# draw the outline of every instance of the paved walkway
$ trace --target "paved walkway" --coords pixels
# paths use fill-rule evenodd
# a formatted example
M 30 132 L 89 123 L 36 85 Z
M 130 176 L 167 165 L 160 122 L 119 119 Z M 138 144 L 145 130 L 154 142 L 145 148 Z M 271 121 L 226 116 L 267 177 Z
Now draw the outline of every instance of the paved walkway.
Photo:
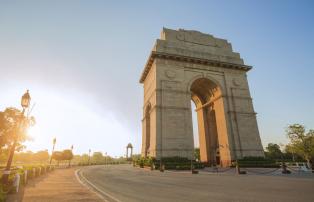
M 18 196 L 9 195 L 8 202 L 44 202 L 72 202 L 87 201 L 98 202 L 103 201 L 96 193 L 90 190 L 83 185 L 76 179 L 75 172 L 76 168 L 72 168 L 68 169 L 58 169 L 46 175 L 33 180 L 29 181 L 28 185 L 22 190 L 20 192 Z

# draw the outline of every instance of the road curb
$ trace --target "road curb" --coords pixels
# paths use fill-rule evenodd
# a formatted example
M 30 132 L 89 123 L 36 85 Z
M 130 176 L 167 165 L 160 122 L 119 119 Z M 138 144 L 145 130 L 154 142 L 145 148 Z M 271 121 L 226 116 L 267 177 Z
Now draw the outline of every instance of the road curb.
M 122 202 L 111 195 L 100 189 L 88 180 L 86 178 L 83 174 L 82 171 L 81 167 L 80 169 L 75 170 L 75 175 L 77 179 L 82 185 L 86 187 L 90 190 L 97 194 L 100 198 L 107 202 Z

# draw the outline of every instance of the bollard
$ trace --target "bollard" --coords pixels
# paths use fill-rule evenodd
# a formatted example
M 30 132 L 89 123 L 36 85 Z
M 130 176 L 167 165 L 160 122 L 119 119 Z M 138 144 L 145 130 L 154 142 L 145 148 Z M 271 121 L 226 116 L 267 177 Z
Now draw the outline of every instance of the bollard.
M 33 170 L 33 176 L 35 179 L 36 175 L 36 168 L 31 169 Z
M 200 172 L 198 170 L 192 169 L 192 174 L 198 174 Z
M 248 172 L 244 171 L 241 171 L 239 165 L 237 161 L 236 164 L 236 173 L 239 174 L 245 174 Z
M 13 185 L 16 189 L 16 193 L 18 193 L 19 189 L 20 181 L 20 175 L 17 173 L 16 173 L 13 181 Z
M 160 172 L 164 172 L 165 168 L 165 165 L 163 163 L 160 167 Z
M 240 168 L 238 164 L 238 162 L 236 162 L 236 173 L 239 174 L 240 174 Z
M 287 166 L 283 161 L 282 166 L 282 173 L 285 174 L 291 174 L 291 171 L 289 170 L 287 170 Z
M 24 170 L 24 182 L 25 186 L 27 183 L 27 179 L 28 171 L 26 170 Z

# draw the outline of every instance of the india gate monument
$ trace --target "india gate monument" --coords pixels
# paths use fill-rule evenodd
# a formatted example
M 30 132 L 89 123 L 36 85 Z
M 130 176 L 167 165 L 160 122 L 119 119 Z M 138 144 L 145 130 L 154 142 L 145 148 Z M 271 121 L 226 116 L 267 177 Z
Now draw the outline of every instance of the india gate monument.
M 192 120 L 191 99 L 196 107 L 199 137 L 200 161 L 210 164 L 230 165 L 232 161 L 248 156 L 264 156 L 263 148 L 259 134 L 256 117 L 250 93 L 246 73 L 253 67 L 245 65 L 239 53 L 233 51 L 231 43 L 224 39 L 216 38 L 211 35 L 200 32 L 180 29 L 174 30 L 163 28 L 160 38 L 156 40 L 140 78 L 144 88 L 144 100 L 142 126 L 142 156 L 159 159 L 167 157 L 180 157 L 194 159 L 194 144 Z

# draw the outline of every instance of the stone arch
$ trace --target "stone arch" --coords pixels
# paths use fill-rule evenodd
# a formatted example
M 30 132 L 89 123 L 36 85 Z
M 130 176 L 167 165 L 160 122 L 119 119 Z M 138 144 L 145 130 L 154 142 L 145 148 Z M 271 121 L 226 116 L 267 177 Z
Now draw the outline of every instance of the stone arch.
M 207 78 L 199 77 L 194 79 L 190 86 L 191 99 L 194 103 L 196 107 L 197 118 L 199 137 L 200 153 L 201 161 L 207 163 L 211 165 L 217 164 L 221 164 L 221 161 L 225 162 L 230 160 L 230 152 L 224 152 L 222 159 L 220 155 L 221 151 L 220 145 L 228 145 L 228 138 L 226 132 L 217 126 L 217 119 L 220 125 L 226 125 L 224 110 L 223 111 L 224 105 L 222 97 L 221 87 L 215 82 Z
M 206 75 L 208 76 L 204 76 L 203 74 L 199 74 L 193 77 L 188 81 L 186 90 L 189 94 L 191 87 L 191 86 L 194 82 L 195 80 L 203 78 L 206 79 L 208 79 L 217 85 L 221 90 L 222 94 L 225 94 L 224 89 L 222 86 L 223 86 L 218 80 L 213 77 Z
M 131 143 L 128 143 L 127 147 L 126 145 L 126 159 L 128 160 L 132 160 L 133 152 L 133 145 Z M 129 149 L 130 151 L 130 156 L 129 153 Z

